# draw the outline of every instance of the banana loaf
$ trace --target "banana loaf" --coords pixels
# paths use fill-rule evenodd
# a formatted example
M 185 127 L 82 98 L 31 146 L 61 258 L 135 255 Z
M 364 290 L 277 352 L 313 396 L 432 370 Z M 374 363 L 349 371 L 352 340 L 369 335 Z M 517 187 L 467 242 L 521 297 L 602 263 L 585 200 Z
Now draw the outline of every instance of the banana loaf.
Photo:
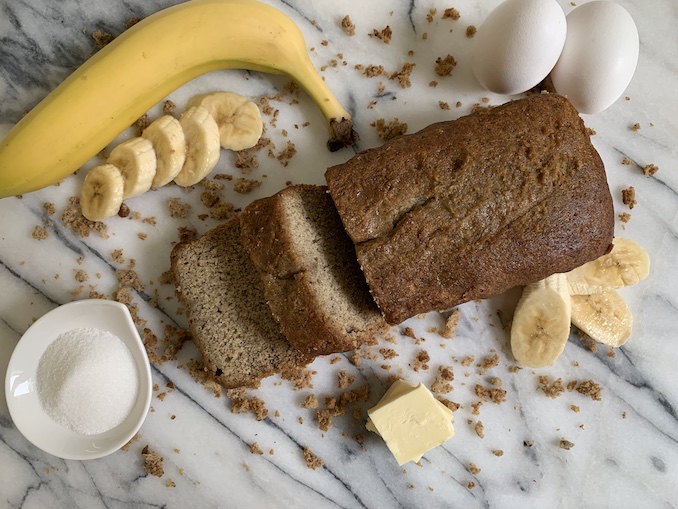
M 171 254 L 171 269 L 180 299 L 186 307 L 186 312 L 191 334 L 202 356 L 207 370 L 226 388 L 256 385 L 261 378 L 277 373 L 291 372 L 313 360 L 299 353 L 288 343 L 271 314 L 266 302 L 259 276 L 240 240 L 240 221 L 236 218 L 208 232 L 197 240 L 177 244 Z
M 450 309 L 464 302 L 495 296 L 517 285 L 525 285 L 558 272 L 566 272 L 609 251 L 614 231 L 614 214 L 604 166 L 581 119 L 566 97 L 543 93 L 451 121 L 434 124 L 414 134 L 393 139 L 382 146 L 363 151 L 345 163 L 329 168 L 325 174 L 330 193 L 345 227 L 356 246 L 357 257 L 376 301 L 388 322 L 394 324 L 421 312 Z
M 344 229 L 326 187 L 305 185 L 287 187 L 273 196 L 255 201 L 245 208 L 240 217 L 242 242 L 261 276 L 265 295 L 272 312 L 289 342 L 304 355 L 313 356 L 352 350 L 364 344 L 376 344 L 375 333 L 386 325 L 371 295 L 356 259 L 354 246 Z

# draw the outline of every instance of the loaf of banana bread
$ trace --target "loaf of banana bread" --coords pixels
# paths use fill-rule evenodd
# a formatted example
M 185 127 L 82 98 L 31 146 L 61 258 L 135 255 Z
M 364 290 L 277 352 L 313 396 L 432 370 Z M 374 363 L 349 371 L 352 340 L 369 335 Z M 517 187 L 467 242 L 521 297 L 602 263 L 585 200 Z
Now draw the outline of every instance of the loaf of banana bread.
M 604 254 L 610 248 L 614 229 L 614 213 L 604 166 L 578 113 L 565 97 L 543 93 L 451 121 L 434 124 L 414 134 L 398 137 L 380 147 L 363 151 L 345 163 L 327 169 L 328 188 L 347 232 L 356 245 L 357 257 L 376 301 L 388 322 L 394 325 L 418 313 L 449 309 L 467 301 L 495 296 L 515 286 L 528 284 L 558 272 L 566 272 Z

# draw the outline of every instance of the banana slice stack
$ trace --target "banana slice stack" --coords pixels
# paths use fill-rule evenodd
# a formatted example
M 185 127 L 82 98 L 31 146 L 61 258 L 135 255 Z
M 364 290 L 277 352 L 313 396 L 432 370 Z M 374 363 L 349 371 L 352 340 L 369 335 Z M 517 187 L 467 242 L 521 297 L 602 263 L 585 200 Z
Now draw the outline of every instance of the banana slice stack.
M 100 221 L 111 217 L 118 213 L 123 200 L 142 195 L 153 187 L 160 187 L 172 181 L 183 187 L 192 186 L 206 177 L 218 163 L 221 149 L 242 150 L 255 146 L 263 133 L 263 122 L 257 105 L 243 97 L 229 92 L 218 92 L 194 98 L 178 120 L 170 115 L 164 115 L 150 124 L 141 135 L 121 143 L 112 150 L 106 163 L 94 168 L 86 175 L 81 192 L 81 205 L 83 216 L 92 221 Z
M 647 277 L 650 267 L 650 260 L 646 251 L 633 240 L 616 237 L 613 242 L 613 249 L 607 254 L 565 274 L 556 274 L 525 287 L 516 308 L 511 328 L 511 346 L 514 357 L 521 364 L 529 367 L 538 368 L 552 365 L 564 349 L 570 334 L 570 324 L 574 325 L 595 340 L 612 347 L 618 347 L 627 342 L 632 333 L 633 317 L 626 303 L 616 290 L 639 282 Z

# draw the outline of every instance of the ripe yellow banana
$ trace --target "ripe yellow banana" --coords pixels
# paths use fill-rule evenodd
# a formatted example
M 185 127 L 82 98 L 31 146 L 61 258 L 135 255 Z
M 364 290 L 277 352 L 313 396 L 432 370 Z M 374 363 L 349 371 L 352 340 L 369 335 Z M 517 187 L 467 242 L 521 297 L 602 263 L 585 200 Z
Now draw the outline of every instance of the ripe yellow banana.
M 353 143 L 353 132 L 350 116 L 333 95 L 311 62 L 302 33 L 292 20 L 277 9 L 255 0 L 191 0 L 153 14 L 130 28 L 87 61 L 21 120 L 0 143 L 0 198 L 34 191 L 52 184 L 74 172 L 153 106 L 180 86 L 205 73 L 219 69 L 236 68 L 288 75 L 300 85 L 317 104 L 328 122 L 331 138 L 327 143 L 331 151 Z

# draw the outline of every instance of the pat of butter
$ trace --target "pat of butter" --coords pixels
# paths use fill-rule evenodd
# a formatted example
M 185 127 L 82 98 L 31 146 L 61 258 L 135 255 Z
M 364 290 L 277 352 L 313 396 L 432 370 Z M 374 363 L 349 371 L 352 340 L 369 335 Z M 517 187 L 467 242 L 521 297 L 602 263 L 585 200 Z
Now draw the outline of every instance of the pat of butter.
M 443 443 L 454 435 L 452 420 L 453 415 L 452 411 L 436 399 L 423 384 L 414 385 L 399 379 L 390 387 L 376 406 L 368 410 L 367 429 L 380 435 L 400 465 L 413 461 L 417 462 L 426 452 Z

